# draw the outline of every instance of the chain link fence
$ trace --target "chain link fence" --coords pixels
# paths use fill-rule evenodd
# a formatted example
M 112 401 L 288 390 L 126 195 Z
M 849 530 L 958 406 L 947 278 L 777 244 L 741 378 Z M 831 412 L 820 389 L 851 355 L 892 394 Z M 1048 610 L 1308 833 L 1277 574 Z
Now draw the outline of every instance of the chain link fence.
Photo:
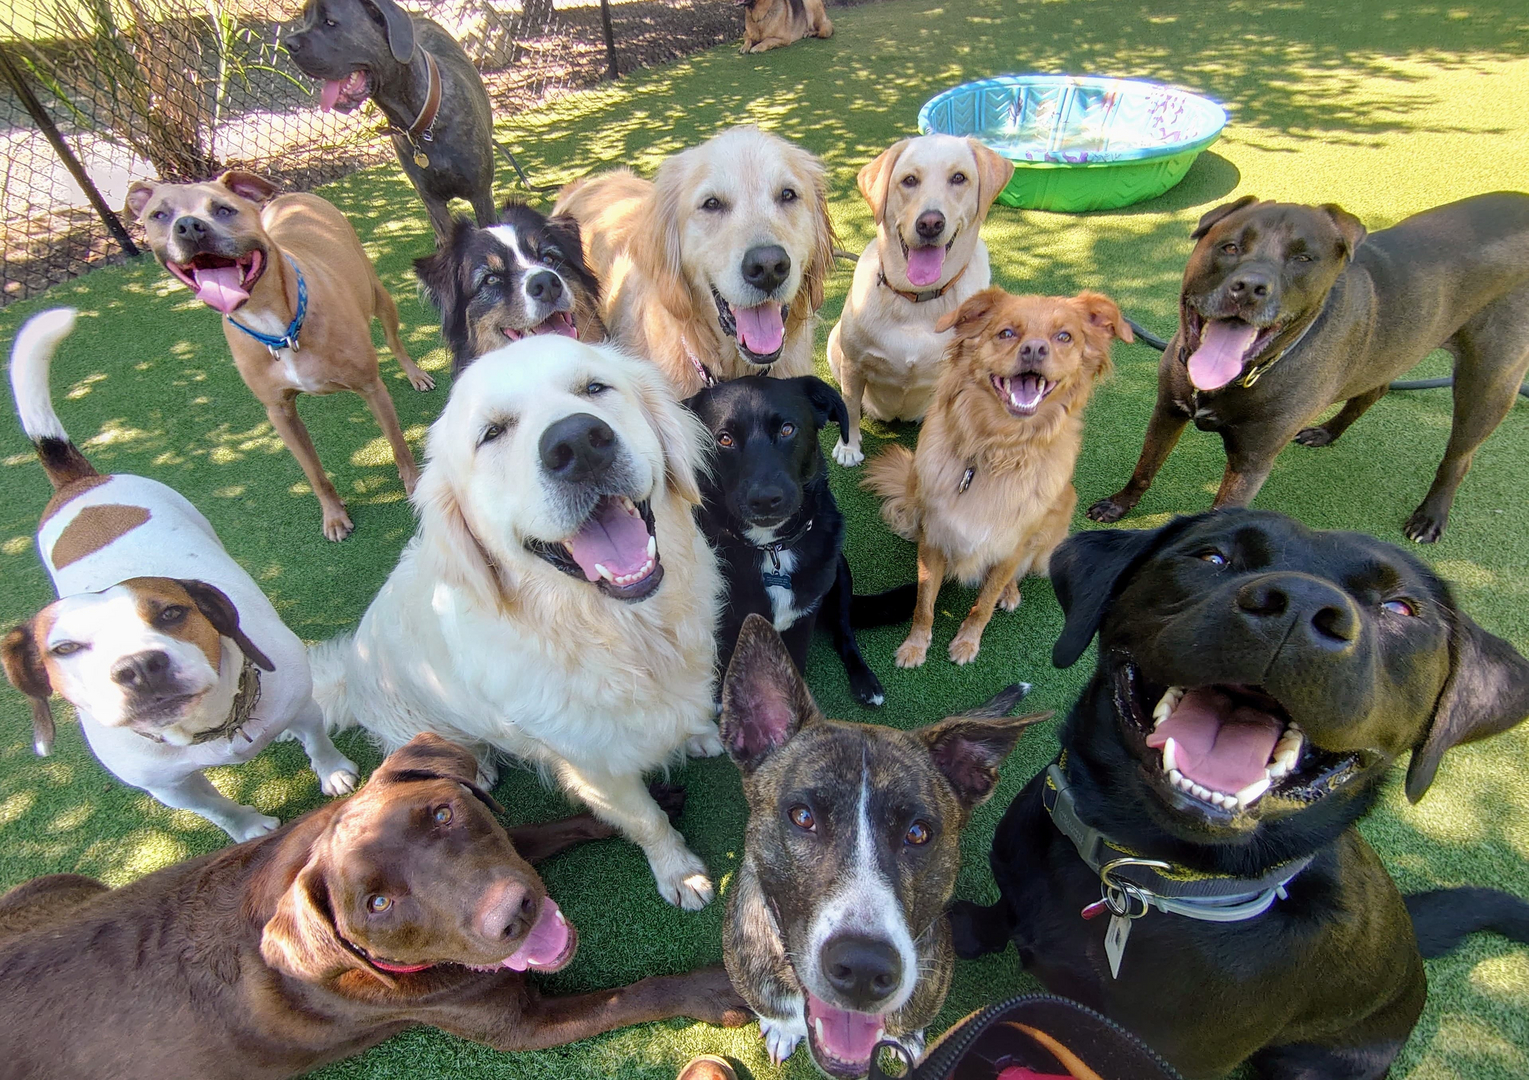
M 0 305 L 25 298 L 98 265 L 126 258 L 138 236 L 136 222 L 114 218 L 132 181 L 146 178 L 203 179 L 235 166 L 272 176 L 287 190 L 305 190 L 393 157 L 389 141 L 374 133 L 381 118 L 374 104 L 352 117 L 318 110 L 315 84 L 296 70 L 281 43 L 282 26 L 299 15 L 302 0 L 0 0 L 0 295 Z M 603 16 L 609 16 L 618 72 L 670 60 L 741 36 L 741 11 L 728 0 L 550 0 L 404 0 L 401 7 L 442 23 L 481 70 L 497 117 L 508 117 L 566 90 L 591 84 L 611 75 Z

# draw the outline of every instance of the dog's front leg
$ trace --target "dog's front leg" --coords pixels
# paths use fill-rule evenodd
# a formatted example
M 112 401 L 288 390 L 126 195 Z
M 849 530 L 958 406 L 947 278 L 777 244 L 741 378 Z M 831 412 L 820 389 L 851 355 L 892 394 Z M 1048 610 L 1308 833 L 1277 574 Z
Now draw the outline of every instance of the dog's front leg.
M 281 825 L 277 818 L 260 814 L 256 809 L 236 802 L 219 793 L 201 772 L 193 772 L 173 781 L 143 788 L 151 795 L 166 806 L 193 811 L 219 827 L 237 842 L 253 839 L 272 831 Z
M 1086 513 L 1094 521 L 1109 523 L 1117 521 L 1134 508 L 1175 446 L 1191 416 L 1174 403 L 1166 392 L 1160 389 L 1158 399 L 1151 416 L 1137 465 L 1128 484 L 1113 495 L 1095 502 Z
M 297 460 L 321 505 L 324 535 L 331 541 L 343 540 L 353 531 L 354 526 L 337 491 L 325 473 L 312 440 L 295 407 L 296 393 L 283 394 L 281 401 L 266 404 L 268 418 L 288 449 Z
M 980 649 L 981 637 L 999 599 L 1015 581 L 1023 553 L 1018 553 L 991 568 L 974 603 L 949 647 L 949 658 L 958 665 L 964 665 L 974 660 Z
M 712 900 L 714 889 L 703 862 L 686 846 L 683 836 L 675 829 L 638 774 L 626 773 L 616 774 L 563 761 L 558 766 L 559 777 L 568 792 L 586 803 L 597 817 L 613 825 L 642 848 L 648 859 L 660 893 L 668 901 L 687 910 L 699 910 Z
M 878 678 L 865 661 L 859 647 L 852 621 L 853 577 L 846 557 L 841 550 L 838 558 L 836 576 L 824 600 L 820 615 L 827 619 L 835 650 L 842 662 L 855 697 L 864 705 L 879 706 L 885 702 L 884 689 Z
M 588 812 L 553 821 L 517 826 L 508 830 L 511 841 L 519 855 L 533 865 L 577 844 L 607 838 L 614 835 L 614 828 Z
M 1250 504 L 1270 474 L 1275 457 L 1295 432 L 1287 430 L 1273 433 L 1262 426 L 1256 428 L 1229 429 L 1222 432 L 1227 458 L 1227 464 L 1221 484 L 1212 505 L 1213 509 L 1229 506 L 1244 507 Z
M 832 452 L 835 461 L 845 468 L 858 466 L 864 460 L 861 429 L 862 405 L 866 379 L 860 362 L 851 363 L 844 354 L 840 329 L 837 324 L 829 337 L 830 366 L 840 377 L 843 400 L 846 408 L 849 439 L 847 443 L 842 437 L 837 440 Z
M 901 668 L 919 667 L 924 663 L 931 638 L 934 609 L 944 579 L 947 560 L 942 550 L 926 542 L 920 542 L 918 550 L 918 578 L 917 597 L 909 634 L 895 654 L 895 664 Z
M 288 729 L 301 743 L 319 779 L 321 790 L 325 795 L 336 796 L 351 793 L 356 789 L 359 779 L 359 767 L 339 751 L 326 732 L 322 710 L 311 697 L 290 723 Z
M 401 428 L 391 396 L 379 376 L 370 386 L 358 390 L 388 442 L 401 480 L 407 493 L 412 494 L 419 475 L 419 469 Z

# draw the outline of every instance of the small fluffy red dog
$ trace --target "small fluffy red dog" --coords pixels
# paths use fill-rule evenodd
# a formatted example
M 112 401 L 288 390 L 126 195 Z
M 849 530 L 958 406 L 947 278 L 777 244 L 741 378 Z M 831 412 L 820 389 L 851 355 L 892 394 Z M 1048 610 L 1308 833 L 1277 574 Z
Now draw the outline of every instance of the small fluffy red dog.
M 949 649 L 950 660 L 964 665 L 977 657 L 983 632 L 997 603 L 1012 612 L 1021 602 L 1018 581 L 1030 572 L 1046 574 L 1052 551 L 1066 535 L 1077 499 L 1071 480 L 1081 444 L 1083 410 L 1098 379 L 1109 372 L 1112 339 L 1134 340 L 1116 304 L 1101 293 L 1084 292 L 1075 297 L 1014 296 L 994 287 L 975 294 L 937 324 L 938 332 L 956 327 L 915 452 L 895 445 L 870 462 L 865 484 L 884 498 L 882 515 L 893 532 L 918 544 L 918 593 L 910 633 L 895 655 L 899 668 L 922 666 L 930 643 L 935 601 L 947 576 L 982 589 Z

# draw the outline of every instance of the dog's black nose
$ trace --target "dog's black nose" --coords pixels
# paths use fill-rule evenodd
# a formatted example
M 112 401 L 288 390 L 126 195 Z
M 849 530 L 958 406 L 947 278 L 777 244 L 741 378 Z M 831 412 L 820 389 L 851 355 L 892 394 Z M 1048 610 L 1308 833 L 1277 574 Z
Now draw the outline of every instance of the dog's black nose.
M 184 240 L 193 241 L 199 240 L 204 237 L 207 231 L 207 225 L 198 218 L 191 215 L 184 215 L 176 219 L 172 227 L 176 237 Z
M 1271 288 L 1271 280 L 1264 272 L 1254 268 L 1246 268 L 1239 271 L 1228 284 L 1228 291 L 1235 300 L 1263 300 L 1269 295 Z
M 1045 339 L 1031 339 L 1022 343 L 1019 352 L 1019 357 L 1022 361 L 1041 362 L 1049 358 L 1049 342 Z
M 579 482 L 597 475 L 609 467 L 616 454 L 615 435 L 608 425 L 597 417 L 586 413 L 578 413 L 566 417 L 549 426 L 543 433 L 539 445 L 541 460 L 546 471 L 561 480 Z
M 857 936 L 844 936 L 830 940 L 822 949 L 820 961 L 823 972 L 830 985 L 852 1005 L 870 1011 L 893 995 L 901 984 L 903 972 L 902 958 L 897 950 L 887 941 Z
M 1348 595 L 1330 583 L 1308 575 L 1292 573 L 1262 576 L 1243 585 L 1236 594 L 1237 607 L 1244 617 L 1253 621 L 1294 619 L 1294 633 L 1301 635 L 1301 640 L 1324 651 L 1339 652 L 1349 648 L 1357 637 L 1359 625 L 1358 615 Z
M 933 241 L 943 233 L 946 225 L 946 217 L 938 211 L 926 211 L 919 216 L 915 223 L 915 229 L 919 237 L 928 241 Z
M 741 268 L 742 275 L 745 281 L 764 292 L 771 293 L 787 278 L 791 269 L 790 255 L 779 245 L 755 246 L 744 253 Z
M 758 484 L 749 489 L 745 502 L 752 516 L 756 518 L 766 518 L 778 516 L 785 501 L 785 491 L 780 484 Z
M 563 292 L 563 283 L 557 274 L 549 271 L 538 271 L 527 280 L 525 288 L 528 295 L 534 300 L 550 304 L 556 302 L 561 296 Z
M 111 667 L 111 679 L 125 689 L 140 692 L 154 689 L 164 682 L 170 667 L 170 659 L 167 653 L 161 650 L 151 650 L 122 657 Z

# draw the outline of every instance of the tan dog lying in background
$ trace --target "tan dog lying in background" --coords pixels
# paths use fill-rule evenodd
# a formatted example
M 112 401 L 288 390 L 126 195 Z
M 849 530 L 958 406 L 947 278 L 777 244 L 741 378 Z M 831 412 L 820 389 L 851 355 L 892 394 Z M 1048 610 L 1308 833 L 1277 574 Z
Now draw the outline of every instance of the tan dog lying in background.
M 1014 165 L 978 141 L 937 134 L 899 141 L 861 169 L 857 183 L 874 216 L 878 232 L 860 257 L 841 318 L 830 333 L 827 352 L 831 368 L 842 389 L 849 419 L 850 442 L 839 440 L 832 453 L 839 464 L 849 468 L 862 463 L 860 410 L 879 420 L 921 420 L 929 405 L 950 334 L 938 328 L 966 299 L 990 285 L 988 252 L 978 233 L 994 201 L 1012 176 Z
M 823 301 L 824 284 L 833 267 L 834 230 L 828 217 L 825 172 L 817 157 L 785 140 L 751 126 L 733 128 L 664 161 L 651 183 L 624 169 L 572 183 L 561 192 L 553 214 L 569 214 L 579 221 L 588 263 L 600 280 L 603 318 L 614 342 L 658 365 L 682 400 L 715 383 L 747 375 L 794 377 L 813 374 L 814 314 Z
M 741 54 L 757 53 L 788 45 L 809 36 L 827 39 L 833 35 L 833 26 L 826 13 L 823 0 L 738 0 L 738 6 L 745 8 L 745 30 Z
M 1053 549 L 1066 537 L 1077 497 L 1071 480 L 1081 444 L 1083 410 L 1098 379 L 1111 370 L 1110 347 L 1114 337 L 1130 343 L 1134 337 L 1115 303 L 1100 293 L 1084 292 L 1073 298 L 1011 295 L 992 287 L 971 298 L 936 327 L 955 330 L 915 452 L 892 445 L 868 465 L 865 484 L 885 499 L 881 514 L 894 533 L 918 543 L 918 594 L 910 632 L 894 658 L 899 668 L 922 666 L 930 642 L 935 602 L 947 576 L 982 589 L 949 649 L 951 661 L 966 665 L 978 655 L 982 633 L 998 603 L 1011 612 L 1022 602 L 1018 582 L 1029 572 L 1046 574 Z
M 374 317 L 381 320 L 389 347 L 416 391 L 432 390 L 435 381 L 412 361 L 400 339 L 397 310 L 348 221 L 331 203 L 308 193 L 277 195 L 272 182 L 248 172 L 228 171 L 212 182 L 189 184 L 135 182 L 128 191 L 126 209 L 143 224 L 154 256 L 210 307 L 222 314 L 224 333 L 241 378 L 266 409 L 269 420 L 299 464 L 322 506 L 324 535 L 335 542 L 354 530 L 342 499 L 326 475 L 295 403 L 298 393 L 327 394 L 346 389 L 362 396 L 390 445 L 404 487 L 411 492 L 419 473 L 380 371 L 369 325 Z

